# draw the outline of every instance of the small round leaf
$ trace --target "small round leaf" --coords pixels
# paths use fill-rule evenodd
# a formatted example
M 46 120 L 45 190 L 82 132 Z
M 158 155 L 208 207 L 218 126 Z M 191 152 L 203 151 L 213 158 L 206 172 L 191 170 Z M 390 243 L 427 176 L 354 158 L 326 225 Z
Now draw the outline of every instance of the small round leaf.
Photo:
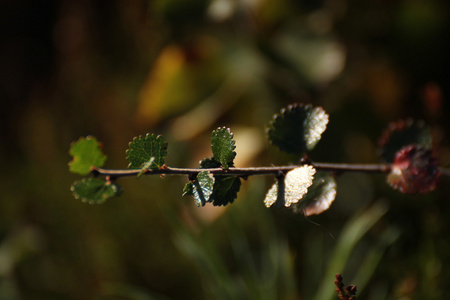
M 211 196 L 212 202 L 214 206 L 224 206 L 230 203 L 233 203 L 235 198 L 236 198 L 241 186 L 241 181 L 239 177 L 235 176 L 214 176 L 215 180 L 213 188 L 213 192 Z
M 210 202 L 210 197 L 213 192 L 213 188 L 215 180 L 213 176 L 204 170 L 203 172 L 198 173 L 196 178 L 192 184 L 192 190 L 190 191 L 190 187 L 184 187 L 187 192 L 186 194 L 192 193 L 194 197 L 195 202 L 197 206 L 204 206 L 206 202 Z
M 102 152 L 101 145 L 96 138 L 91 136 L 82 137 L 76 142 L 72 144 L 69 153 L 74 159 L 69 163 L 69 170 L 74 173 L 77 173 L 81 175 L 85 175 L 89 174 L 93 166 L 98 167 L 102 167 L 106 160 L 106 156 Z
M 159 169 L 164 165 L 167 154 L 167 147 L 168 145 L 164 138 L 160 135 L 150 134 L 146 134 L 148 135 L 135 137 L 132 142 L 129 143 L 129 148 L 126 152 L 127 158 L 129 162 L 128 169 Z
M 312 185 L 313 181 L 314 175 L 316 171 L 314 167 L 310 165 L 304 165 L 288 172 L 284 179 L 284 185 L 280 185 L 277 181 L 268 192 L 264 201 L 266 207 L 269 207 L 278 201 L 283 201 L 284 206 L 289 207 L 293 204 L 297 203 L 308 193 L 308 188 Z
M 319 172 L 314 176 L 313 184 L 309 187 L 308 192 L 303 198 L 302 200 L 292 206 L 294 212 L 300 212 L 307 216 L 319 214 L 328 209 L 332 203 L 335 199 L 337 191 L 337 184 L 335 179 L 329 173 L 323 172 Z
M 297 104 L 293 104 L 285 108 L 283 108 L 279 114 L 274 115 L 273 119 L 268 126 L 267 131 L 269 141 L 283 151 L 290 153 L 299 155 L 311 150 L 312 150 L 320 139 L 322 134 L 325 130 L 329 120 L 328 114 L 320 107 L 314 107 L 310 105 Z
M 231 166 L 233 166 L 233 161 L 236 155 L 235 148 L 236 148 L 234 139 L 232 134 L 229 128 L 222 127 L 217 129 L 212 132 L 211 139 L 211 146 L 214 159 L 220 163 L 224 169 L 228 169 Z
M 71 187 L 73 194 L 76 199 L 81 199 L 82 202 L 86 202 L 90 204 L 99 204 L 104 202 L 108 199 L 120 195 L 121 189 L 119 185 L 110 182 L 105 180 L 94 178 L 84 178 L 78 181 L 75 181 Z
M 395 189 L 407 194 L 426 193 L 435 189 L 439 178 L 440 174 L 436 158 L 434 156 L 432 151 L 423 147 L 416 145 L 411 145 L 403 148 L 397 152 L 391 171 L 387 178 L 388 183 Z

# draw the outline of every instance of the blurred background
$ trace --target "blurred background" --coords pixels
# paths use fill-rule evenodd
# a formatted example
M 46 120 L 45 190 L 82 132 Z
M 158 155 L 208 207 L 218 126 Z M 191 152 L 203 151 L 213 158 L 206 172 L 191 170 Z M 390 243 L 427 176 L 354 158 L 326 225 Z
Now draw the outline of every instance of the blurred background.
M 125 151 L 132 137 L 149 132 L 163 134 L 169 143 L 167 165 L 177 167 L 196 167 L 200 159 L 210 156 L 210 132 L 219 126 L 231 127 L 237 143 L 236 167 L 288 164 L 294 160 L 266 143 L 264 127 L 274 114 L 289 103 L 302 102 L 321 106 L 331 115 L 328 129 L 310 157 L 318 162 L 378 163 L 377 141 L 389 122 L 404 118 L 423 119 L 430 125 L 441 166 L 450 164 L 449 72 L 450 68 L 450 2 L 443 0 L 358 1 L 354 0 L 296 1 L 292 0 L 167 0 L 61 1 L 3 0 L 0 5 L 0 170 L 0 299 L 336 299 L 333 283 L 335 273 L 343 273 L 345 284 L 357 284 L 359 299 L 448 299 L 450 292 L 450 213 L 448 180 L 431 194 L 406 196 L 390 189 L 382 175 L 344 174 L 338 177 L 338 197 L 329 210 L 318 216 L 307 217 L 282 209 L 265 209 L 263 199 L 274 178 L 259 176 L 244 181 L 235 203 L 224 208 L 208 206 L 197 208 L 189 197 L 180 197 L 187 177 L 122 178 L 123 196 L 94 207 L 73 198 L 68 187 L 80 177 L 68 172 L 69 144 L 81 136 L 93 135 L 103 142 L 107 168 L 126 168 Z

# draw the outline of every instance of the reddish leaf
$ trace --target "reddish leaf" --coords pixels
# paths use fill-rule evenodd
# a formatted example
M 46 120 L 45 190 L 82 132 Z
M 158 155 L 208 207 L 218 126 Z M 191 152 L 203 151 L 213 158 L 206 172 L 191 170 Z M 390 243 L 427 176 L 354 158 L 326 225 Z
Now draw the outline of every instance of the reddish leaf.
M 426 193 L 435 189 L 440 174 L 437 163 L 432 151 L 421 146 L 415 145 L 409 145 L 401 149 L 396 153 L 394 162 L 390 173 L 387 178 L 388 183 L 395 189 L 407 194 L 422 193 Z
M 431 148 L 432 141 L 429 128 L 421 121 L 414 121 L 410 119 L 406 120 L 400 120 L 395 122 L 391 122 L 380 138 L 379 143 L 382 157 L 384 161 L 391 163 L 394 161 L 396 153 L 402 148 L 409 145 L 419 145 L 427 148 Z

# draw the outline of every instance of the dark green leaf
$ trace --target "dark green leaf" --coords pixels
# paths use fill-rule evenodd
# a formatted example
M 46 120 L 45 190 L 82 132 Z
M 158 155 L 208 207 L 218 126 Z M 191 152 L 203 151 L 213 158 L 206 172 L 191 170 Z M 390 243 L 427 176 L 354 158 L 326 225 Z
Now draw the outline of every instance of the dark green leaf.
M 215 176 L 215 181 L 213 189 L 213 192 L 211 196 L 212 202 L 214 206 L 219 206 L 226 205 L 229 203 L 233 203 L 234 199 L 236 198 L 241 186 L 241 181 L 239 177 L 235 176 Z
M 293 154 L 300 155 L 308 151 L 312 150 L 320 139 L 322 134 L 325 130 L 328 123 L 328 114 L 320 107 L 312 107 L 311 105 L 293 104 L 281 110 L 279 114 L 274 115 L 273 119 L 269 124 L 267 130 L 268 137 L 271 143 L 278 147 L 281 150 Z
M 167 154 L 167 143 L 163 137 L 159 135 L 157 136 L 153 134 L 148 134 L 144 136 L 135 137 L 132 142 L 129 143 L 129 148 L 126 152 L 127 158 L 129 162 L 128 168 L 133 169 L 142 169 L 153 157 L 154 159 L 148 169 L 158 169 L 162 167 L 165 162 L 165 158 Z
M 90 204 L 99 204 L 105 202 L 106 200 L 119 195 L 121 193 L 121 189 L 119 185 L 101 179 L 93 178 L 84 178 L 81 180 L 73 182 L 75 183 L 70 187 L 73 194 L 76 199 L 81 199 L 82 202 L 87 202 Z
M 204 171 L 198 174 L 195 180 L 192 185 L 192 193 L 194 197 L 196 205 L 199 206 L 204 206 L 206 202 L 210 202 L 210 198 L 213 191 L 214 181 L 215 181 L 214 177 L 209 174 L 208 172 Z
M 69 152 L 73 159 L 69 164 L 69 168 L 71 172 L 76 173 L 83 175 L 89 174 L 92 166 L 99 167 L 103 166 L 103 165 L 106 160 L 106 156 L 102 153 L 101 148 L 101 144 L 97 141 L 95 137 L 89 136 L 85 138 L 83 137 L 76 142 L 72 144 Z
M 429 128 L 422 122 L 414 122 L 411 120 L 399 120 L 399 121 L 390 123 L 388 129 L 385 131 L 380 139 L 381 155 L 384 161 L 391 163 L 393 162 L 397 152 L 405 146 L 412 145 L 419 145 L 428 149 L 431 149 L 432 140 Z
M 336 191 L 337 185 L 335 179 L 329 173 L 323 172 L 318 172 L 315 176 L 312 185 L 308 189 L 308 193 L 297 203 L 292 205 L 293 211 L 303 213 L 307 216 L 319 214 L 328 209 L 334 200 L 336 196 Z
M 227 169 L 231 166 L 233 166 L 233 161 L 236 155 L 235 148 L 235 142 L 233 138 L 233 134 L 231 133 L 229 128 L 222 127 L 217 129 L 212 132 L 211 141 L 211 145 L 214 159 L 219 162 L 220 162 L 223 168 Z
M 213 168 L 217 168 L 221 167 L 221 163 L 217 161 L 213 158 L 206 158 L 200 161 L 200 168 L 205 169 Z

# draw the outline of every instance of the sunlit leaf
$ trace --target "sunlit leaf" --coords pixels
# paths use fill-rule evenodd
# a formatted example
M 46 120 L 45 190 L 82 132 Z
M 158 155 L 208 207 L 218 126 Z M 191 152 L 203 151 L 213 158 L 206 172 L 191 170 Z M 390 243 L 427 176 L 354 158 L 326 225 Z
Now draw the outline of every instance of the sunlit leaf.
M 182 196 L 190 195 L 193 196 L 193 191 L 194 187 L 193 186 L 193 182 L 189 182 L 184 186 Z
M 270 207 L 276 203 L 279 204 L 276 206 L 281 207 L 279 206 L 284 206 L 285 200 L 285 185 L 284 180 L 281 180 L 281 179 L 276 181 L 268 191 L 265 198 L 264 203 L 266 207 Z
M 82 137 L 76 142 L 72 144 L 69 152 L 73 159 L 69 164 L 69 168 L 71 172 L 76 173 L 83 175 L 89 174 L 92 166 L 99 167 L 103 166 L 103 165 L 106 160 L 106 156 L 102 152 L 100 144 L 95 137 L 90 136 L 86 137 Z
M 309 165 L 305 165 L 300 167 L 299 167 L 292 170 L 287 173 L 284 179 L 284 185 L 277 182 L 273 185 L 266 195 L 264 202 L 267 208 L 269 207 L 278 201 L 282 201 L 285 207 L 289 207 L 293 204 L 299 202 L 304 196 L 308 192 L 308 188 L 312 185 L 313 181 L 314 175 L 316 171 L 313 166 Z
M 84 178 L 78 181 L 75 181 L 71 187 L 73 194 L 76 199 L 81 199 L 82 202 L 86 202 L 90 204 L 99 204 L 105 202 L 106 200 L 119 195 L 121 193 L 121 189 L 119 185 L 110 182 L 105 180 L 94 178 Z
M 328 123 L 329 117 L 321 107 L 314 107 L 310 105 L 296 104 L 292 104 L 286 108 L 282 109 L 280 113 L 275 115 L 273 119 L 268 126 L 267 131 L 268 137 L 271 143 L 278 147 L 281 150 L 290 153 L 299 155 L 308 151 L 312 150 L 320 139 L 322 134 L 325 130 Z
M 233 161 L 236 155 L 235 148 L 236 148 L 234 139 L 233 138 L 233 134 L 231 133 L 229 128 L 222 127 L 217 129 L 212 132 L 211 139 L 211 145 L 213 156 L 216 161 L 220 162 L 223 168 L 227 169 L 231 166 L 233 166 Z
M 210 202 L 210 197 L 213 192 L 213 188 L 215 180 L 214 177 L 204 170 L 203 172 L 198 173 L 198 174 L 192 185 L 192 193 L 194 197 L 195 202 L 197 206 L 204 206 L 206 202 Z M 187 190 L 189 193 L 189 186 Z
M 396 154 L 395 159 L 390 172 L 387 178 L 388 183 L 395 189 L 407 194 L 422 193 L 426 193 L 435 189 L 439 178 L 440 174 L 436 158 L 434 156 L 432 151 L 423 147 L 415 145 L 411 145 L 403 148 Z
M 414 144 L 430 149 L 432 142 L 432 140 L 429 128 L 422 122 L 414 122 L 411 120 L 399 120 L 399 121 L 390 123 L 388 127 L 384 132 L 379 142 L 381 150 L 381 155 L 384 160 L 389 163 L 393 162 L 396 154 L 399 150 L 405 146 Z
M 167 143 L 163 137 L 159 135 L 157 136 L 153 134 L 148 134 L 144 136 L 135 137 L 132 142 L 129 143 L 129 148 L 126 152 L 127 158 L 129 162 L 128 168 L 133 169 L 142 169 L 153 157 L 153 161 L 147 169 L 158 169 L 162 167 L 165 162 L 165 158 L 167 154 Z
M 224 206 L 230 203 L 233 203 L 234 199 L 236 198 L 241 186 L 241 181 L 239 177 L 235 176 L 214 176 L 215 180 L 213 188 L 213 192 L 211 196 L 212 202 L 214 206 Z
M 318 172 L 314 177 L 313 184 L 309 187 L 308 192 L 298 203 L 292 205 L 293 211 L 303 213 L 307 216 L 321 213 L 329 208 L 332 203 L 335 199 L 336 195 L 336 191 L 337 185 L 335 179 L 329 173 L 323 172 Z

